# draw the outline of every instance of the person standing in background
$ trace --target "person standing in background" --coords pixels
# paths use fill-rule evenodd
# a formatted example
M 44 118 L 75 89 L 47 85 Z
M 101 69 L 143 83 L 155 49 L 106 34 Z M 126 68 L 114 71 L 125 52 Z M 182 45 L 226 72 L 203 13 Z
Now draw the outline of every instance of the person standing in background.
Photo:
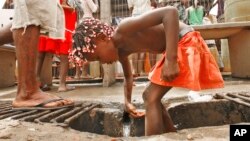
M 84 18 L 93 18 L 93 13 L 96 13 L 98 10 L 99 9 L 98 0 L 94 0 L 96 1 L 94 3 L 93 0 L 81 0 L 81 5 L 83 9 L 83 13 L 84 13 L 82 18 L 78 20 L 80 24 L 81 22 Z M 84 62 L 80 65 L 82 65 L 82 76 L 85 78 L 89 78 L 90 76 L 88 70 L 89 72 L 89 64 L 90 66 L 89 62 Z M 75 64 L 76 70 L 75 77 L 76 79 L 80 79 L 80 74 L 81 76 L 80 72 L 81 72 L 79 64 Z
M 185 14 L 187 14 L 185 12 L 188 4 L 188 0 L 180 0 L 180 2 L 175 4 L 174 7 L 176 7 L 178 11 L 179 16 L 179 20 L 183 22 L 185 22 L 186 18 L 185 20 L 186 16 Z
M 12 108 L 16 110 L 39 109 L 55 109 L 67 106 L 71 106 L 75 103 L 71 100 L 67 99 L 63 99 L 57 96 L 48 94 L 41 91 L 39 87 L 39 83 L 36 78 L 37 49 L 40 33 L 45 33 L 49 36 L 55 38 L 64 38 L 64 30 L 61 29 L 64 27 L 64 19 L 62 7 L 60 6 L 59 1 L 55 0 L 14 0 L 14 15 L 12 25 L 13 36 L 16 48 L 16 53 L 18 64 L 18 78 L 17 93 L 15 98 L 12 103 Z
M 165 7 L 167 2 L 166 1 L 168 0 L 160 0 L 158 1 L 159 3 L 159 7 Z
M 155 0 L 127 0 L 128 3 L 128 7 L 132 17 L 135 17 L 140 15 L 153 9 L 154 8 L 156 8 L 157 4 Z M 146 53 L 135 53 L 130 56 L 132 64 L 133 75 L 136 76 L 137 76 L 141 75 L 145 73 L 144 68 L 144 62 Z M 154 58 L 152 57 L 150 56 L 150 58 Z
M 214 0 L 212 6 L 212 7 L 209 12 L 209 13 L 212 17 L 212 23 L 219 23 L 224 22 L 224 0 Z
M 223 71 L 224 65 L 220 55 L 217 48 L 215 40 L 205 40 L 206 43 L 211 53 L 215 59 L 217 63 L 217 64 L 219 67 L 220 71 Z M 207 14 L 205 17 L 204 15 L 203 21 L 203 25 L 207 25 L 212 24 L 211 20 L 207 17 L 209 16 Z
M 192 5 L 186 9 L 186 14 L 187 24 L 192 25 L 202 25 L 203 19 L 203 18 L 205 15 L 205 11 L 203 6 L 199 5 L 199 0 L 192 0 L 191 3 L 192 1 Z
M 13 9 L 14 7 L 14 5 L 13 0 L 6 0 L 4 5 L 3 8 L 4 9 Z
M 82 5 L 84 13 L 83 17 L 81 18 L 87 18 L 91 17 L 91 18 L 93 17 L 93 13 L 94 13 L 98 12 L 99 8 L 99 5 L 98 0 L 93 0 L 95 1 L 91 0 L 80 0 L 82 1 Z
M 59 83 L 58 92 L 63 92 L 75 89 L 74 87 L 67 86 L 66 83 L 66 78 L 68 73 L 69 65 L 68 56 L 70 48 L 71 50 L 72 44 L 72 34 L 75 29 L 76 19 L 76 14 L 75 9 L 71 7 L 67 4 L 66 0 L 60 0 L 60 2 L 63 8 L 65 17 L 65 26 L 64 28 L 60 30 L 65 30 L 65 39 L 58 39 L 50 38 L 46 36 L 41 36 L 40 38 L 38 50 L 39 50 L 38 57 L 38 62 L 36 68 L 38 81 L 40 81 L 42 67 L 46 53 L 52 53 L 56 54 L 60 56 L 60 70 Z M 44 84 L 40 84 L 40 87 L 45 89 L 46 91 Z

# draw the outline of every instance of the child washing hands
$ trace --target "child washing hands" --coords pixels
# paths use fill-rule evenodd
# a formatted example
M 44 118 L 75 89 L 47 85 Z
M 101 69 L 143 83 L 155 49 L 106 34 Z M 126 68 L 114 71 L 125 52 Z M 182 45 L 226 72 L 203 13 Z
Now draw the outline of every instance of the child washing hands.
M 132 89 L 133 85 L 133 77 L 128 57 L 132 53 L 146 52 L 153 53 L 163 53 L 162 59 L 153 68 L 149 75 L 150 84 L 148 85 L 143 93 L 143 98 L 146 112 L 145 119 L 145 135 L 153 135 L 176 131 L 170 116 L 161 102 L 162 97 L 173 87 L 181 87 L 193 90 L 198 90 L 216 88 L 220 88 L 224 86 L 224 83 L 218 67 L 207 46 L 199 33 L 193 30 L 193 28 L 183 23 L 178 21 L 178 11 L 173 7 L 163 7 L 146 13 L 137 17 L 130 17 L 124 20 L 114 29 L 110 26 L 92 18 L 87 18 L 77 27 L 73 36 L 74 42 L 73 44 L 74 48 L 70 54 L 70 58 L 79 62 L 99 60 L 102 63 L 111 63 L 118 60 L 122 65 L 124 74 L 124 84 L 125 110 L 133 117 L 140 117 L 144 115 L 144 113 L 137 110 L 131 102 Z

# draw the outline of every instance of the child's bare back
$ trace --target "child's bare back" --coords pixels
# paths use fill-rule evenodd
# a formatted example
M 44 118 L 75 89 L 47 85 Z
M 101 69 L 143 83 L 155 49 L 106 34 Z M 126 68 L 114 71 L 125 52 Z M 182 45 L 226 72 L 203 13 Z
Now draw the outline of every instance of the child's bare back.
M 117 28 L 114 33 L 113 38 L 115 43 L 117 43 L 116 46 L 120 51 L 122 55 L 124 54 L 128 55 L 132 53 L 138 52 L 142 52 L 159 53 L 163 53 L 166 49 L 166 40 L 164 28 L 163 24 L 161 24 L 144 29 L 141 30 L 131 29 L 131 33 L 122 28 L 127 25 L 125 24 L 128 23 L 133 20 L 137 18 L 135 17 L 130 17 L 121 22 L 121 23 Z M 179 29 L 180 31 L 186 28 L 189 28 L 189 26 L 185 24 L 180 22 L 179 25 Z

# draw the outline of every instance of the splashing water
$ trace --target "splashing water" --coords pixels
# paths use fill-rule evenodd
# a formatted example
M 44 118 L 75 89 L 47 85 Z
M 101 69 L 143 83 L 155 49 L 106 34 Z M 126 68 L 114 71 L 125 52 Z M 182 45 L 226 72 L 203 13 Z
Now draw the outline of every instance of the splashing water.
M 123 124 L 123 137 L 129 137 L 130 135 L 130 130 L 131 128 L 130 124 Z
M 131 120 L 128 113 L 124 111 L 123 116 L 123 137 L 129 137 L 130 136 L 131 126 Z

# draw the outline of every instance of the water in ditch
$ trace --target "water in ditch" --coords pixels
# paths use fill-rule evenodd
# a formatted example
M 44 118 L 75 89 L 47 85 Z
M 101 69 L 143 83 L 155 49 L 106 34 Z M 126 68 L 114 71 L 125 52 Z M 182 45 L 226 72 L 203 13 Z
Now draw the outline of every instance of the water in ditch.
M 126 112 L 124 112 L 123 115 L 123 137 L 129 137 L 130 136 L 131 128 L 131 120 L 128 113 Z

